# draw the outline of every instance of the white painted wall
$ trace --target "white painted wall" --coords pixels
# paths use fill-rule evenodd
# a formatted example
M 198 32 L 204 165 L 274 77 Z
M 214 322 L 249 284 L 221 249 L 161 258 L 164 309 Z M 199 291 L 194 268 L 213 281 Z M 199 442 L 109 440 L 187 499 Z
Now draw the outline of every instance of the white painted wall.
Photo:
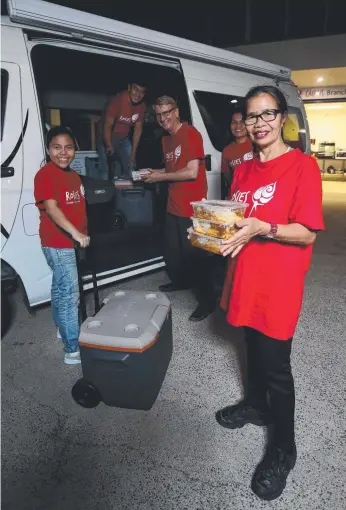
M 240 46 L 228 48 L 230 50 L 248 56 L 265 60 L 274 64 L 286 66 L 293 70 L 317 69 L 326 68 L 341 67 L 346 66 L 346 34 L 339 35 L 282 41 L 252 45 Z
M 319 143 L 326 141 L 335 142 L 337 148 L 346 148 L 346 103 L 335 103 L 332 105 L 341 107 L 337 109 L 313 109 L 314 107 L 323 106 L 325 105 L 313 105 L 305 104 L 310 131 L 310 139 L 316 139 L 316 144 L 313 148 L 313 150 L 318 150 Z

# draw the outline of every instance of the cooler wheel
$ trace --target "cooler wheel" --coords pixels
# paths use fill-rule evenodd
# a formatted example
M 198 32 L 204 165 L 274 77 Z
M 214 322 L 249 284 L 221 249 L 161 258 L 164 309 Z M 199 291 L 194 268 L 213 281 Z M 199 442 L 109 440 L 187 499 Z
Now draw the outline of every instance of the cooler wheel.
M 93 386 L 90 382 L 84 379 L 79 379 L 75 384 L 72 389 L 71 393 L 76 403 L 85 408 L 94 408 L 99 404 L 102 399 L 98 389 Z

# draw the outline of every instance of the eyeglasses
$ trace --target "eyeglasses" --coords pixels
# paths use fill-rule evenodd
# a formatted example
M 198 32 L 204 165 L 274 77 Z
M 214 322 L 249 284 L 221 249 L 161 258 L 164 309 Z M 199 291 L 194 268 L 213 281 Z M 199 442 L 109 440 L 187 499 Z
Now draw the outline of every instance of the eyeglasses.
M 168 118 L 172 111 L 176 109 L 175 107 L 174 107 L 169 110 L 167 110 L 163 112 L 155 114 L 156 119 L 159 120 L 161 118 L 163 119 Z
M 260 114 L 252 114 L 246 117 L 244 123 L 248 126 L 256 124 L 258 119 L 260 118 L 265 122 L 271 122 L 275 120 L 277 116 L 282 111 L 279 109 L 269 109 L 271 110 L 266 110 Z

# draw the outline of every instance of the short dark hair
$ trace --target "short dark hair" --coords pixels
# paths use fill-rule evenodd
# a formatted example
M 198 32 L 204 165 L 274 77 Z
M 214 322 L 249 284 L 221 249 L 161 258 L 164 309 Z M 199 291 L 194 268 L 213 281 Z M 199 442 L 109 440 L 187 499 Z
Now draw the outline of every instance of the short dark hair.
M 46 147 L 49 148 L 49 146 L 53 138 L 60 135 L 68 135 L 72 140 L 76 149 L 77 145 L 75 137 L 71 129 L 66 126 L 55 126 L 50 129 L 49 130 L 46 136 Z
M 247 105 L 247 102 L 252 98 L 257 96 L 261 94 L 267 94 L 274 98 L 277 104 L 278 108 L 282 114 L 288 112 L 288 107 L 286 99 L 282 91 L 277 87 L 269 85 L 262 85 L 251 88 L 245 96 L 245 105 Z
M 245 112 L 244 113 L 244 108 L 241 106 L 234 106 L 236 107 L 232 108 L 231 113 L 230 121 L 232 121 L 234 115 L 237 114 L 241 114 L 242 118 L 244 118 Z
M 134 84 L 135 84 L 146 89 L 148 88 L 147 83 L 142 79 L 132 79 L 129 83 L 130 86 Z

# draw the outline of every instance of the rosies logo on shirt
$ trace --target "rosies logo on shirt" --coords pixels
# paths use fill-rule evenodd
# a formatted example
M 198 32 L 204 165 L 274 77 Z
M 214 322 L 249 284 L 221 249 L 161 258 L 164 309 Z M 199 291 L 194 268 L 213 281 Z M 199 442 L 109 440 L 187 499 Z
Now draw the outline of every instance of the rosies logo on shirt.
M 122 115 L 119 117 L 119 121 L 125 123 L 129 124 L 131 123 L 135 123 L 139 117 L 139 116 L 138 112 L 130 117 L 126 117 Z
M 80 190 L 75 190 L 70 192 L 66 191 L 65 194 L 66 204 L 72 204 L 80 202 L 81 198 L 81 193 L 83 197 L 84 195 L 83 196 L 84 190 L 84 188 L 81 184 Z M 83 191 L 82 193 L 82 189 L 83 187 Z
M 169 162 L 174 160 L 174 164 L 181 155 L 182 149 L 181 145 L 179 145 L 171 152 L 165 153 L 165 161 Z
M 238 166 L 243 162 L 249 161 L 253 159 L 253 152 L 251 151 L 247 153 L 246 153 L 241 157 L 231 160 L 228 162 L 230 169 L 232 169 L 237 166 Z
M 258 206 L 263 206 L 270 202 L 273 198 L 275 193 L 276 187 L 277 182 L 275 182 L 270 184 L 263 186 L 257 189 L 252 195 L 252 200 L 253 204 L 249 216 L 251 216 L 252 212 L 256 210 Z M 239 190 L 233 194 L 232 199 L 234 201 L 242 202 L 243 203 L 247 203 L 248 196 L 251 191 L 242 192 Z
M 173 152 L 168 152 L 170 153 L 165 153 L 165 160 L 168 162 L 173 160 L 174 154 Z
M 232 170 L 235 166 L 236 166 L 240 165 L 242 162 L 241 158 L 239 158 L 229 161 L 229 165 Z
M 176 147 L 174 151 L 175 162 L 179 157 L 180 157 L 182 149 L 181 150 L 181 145 L 180 145 Z

